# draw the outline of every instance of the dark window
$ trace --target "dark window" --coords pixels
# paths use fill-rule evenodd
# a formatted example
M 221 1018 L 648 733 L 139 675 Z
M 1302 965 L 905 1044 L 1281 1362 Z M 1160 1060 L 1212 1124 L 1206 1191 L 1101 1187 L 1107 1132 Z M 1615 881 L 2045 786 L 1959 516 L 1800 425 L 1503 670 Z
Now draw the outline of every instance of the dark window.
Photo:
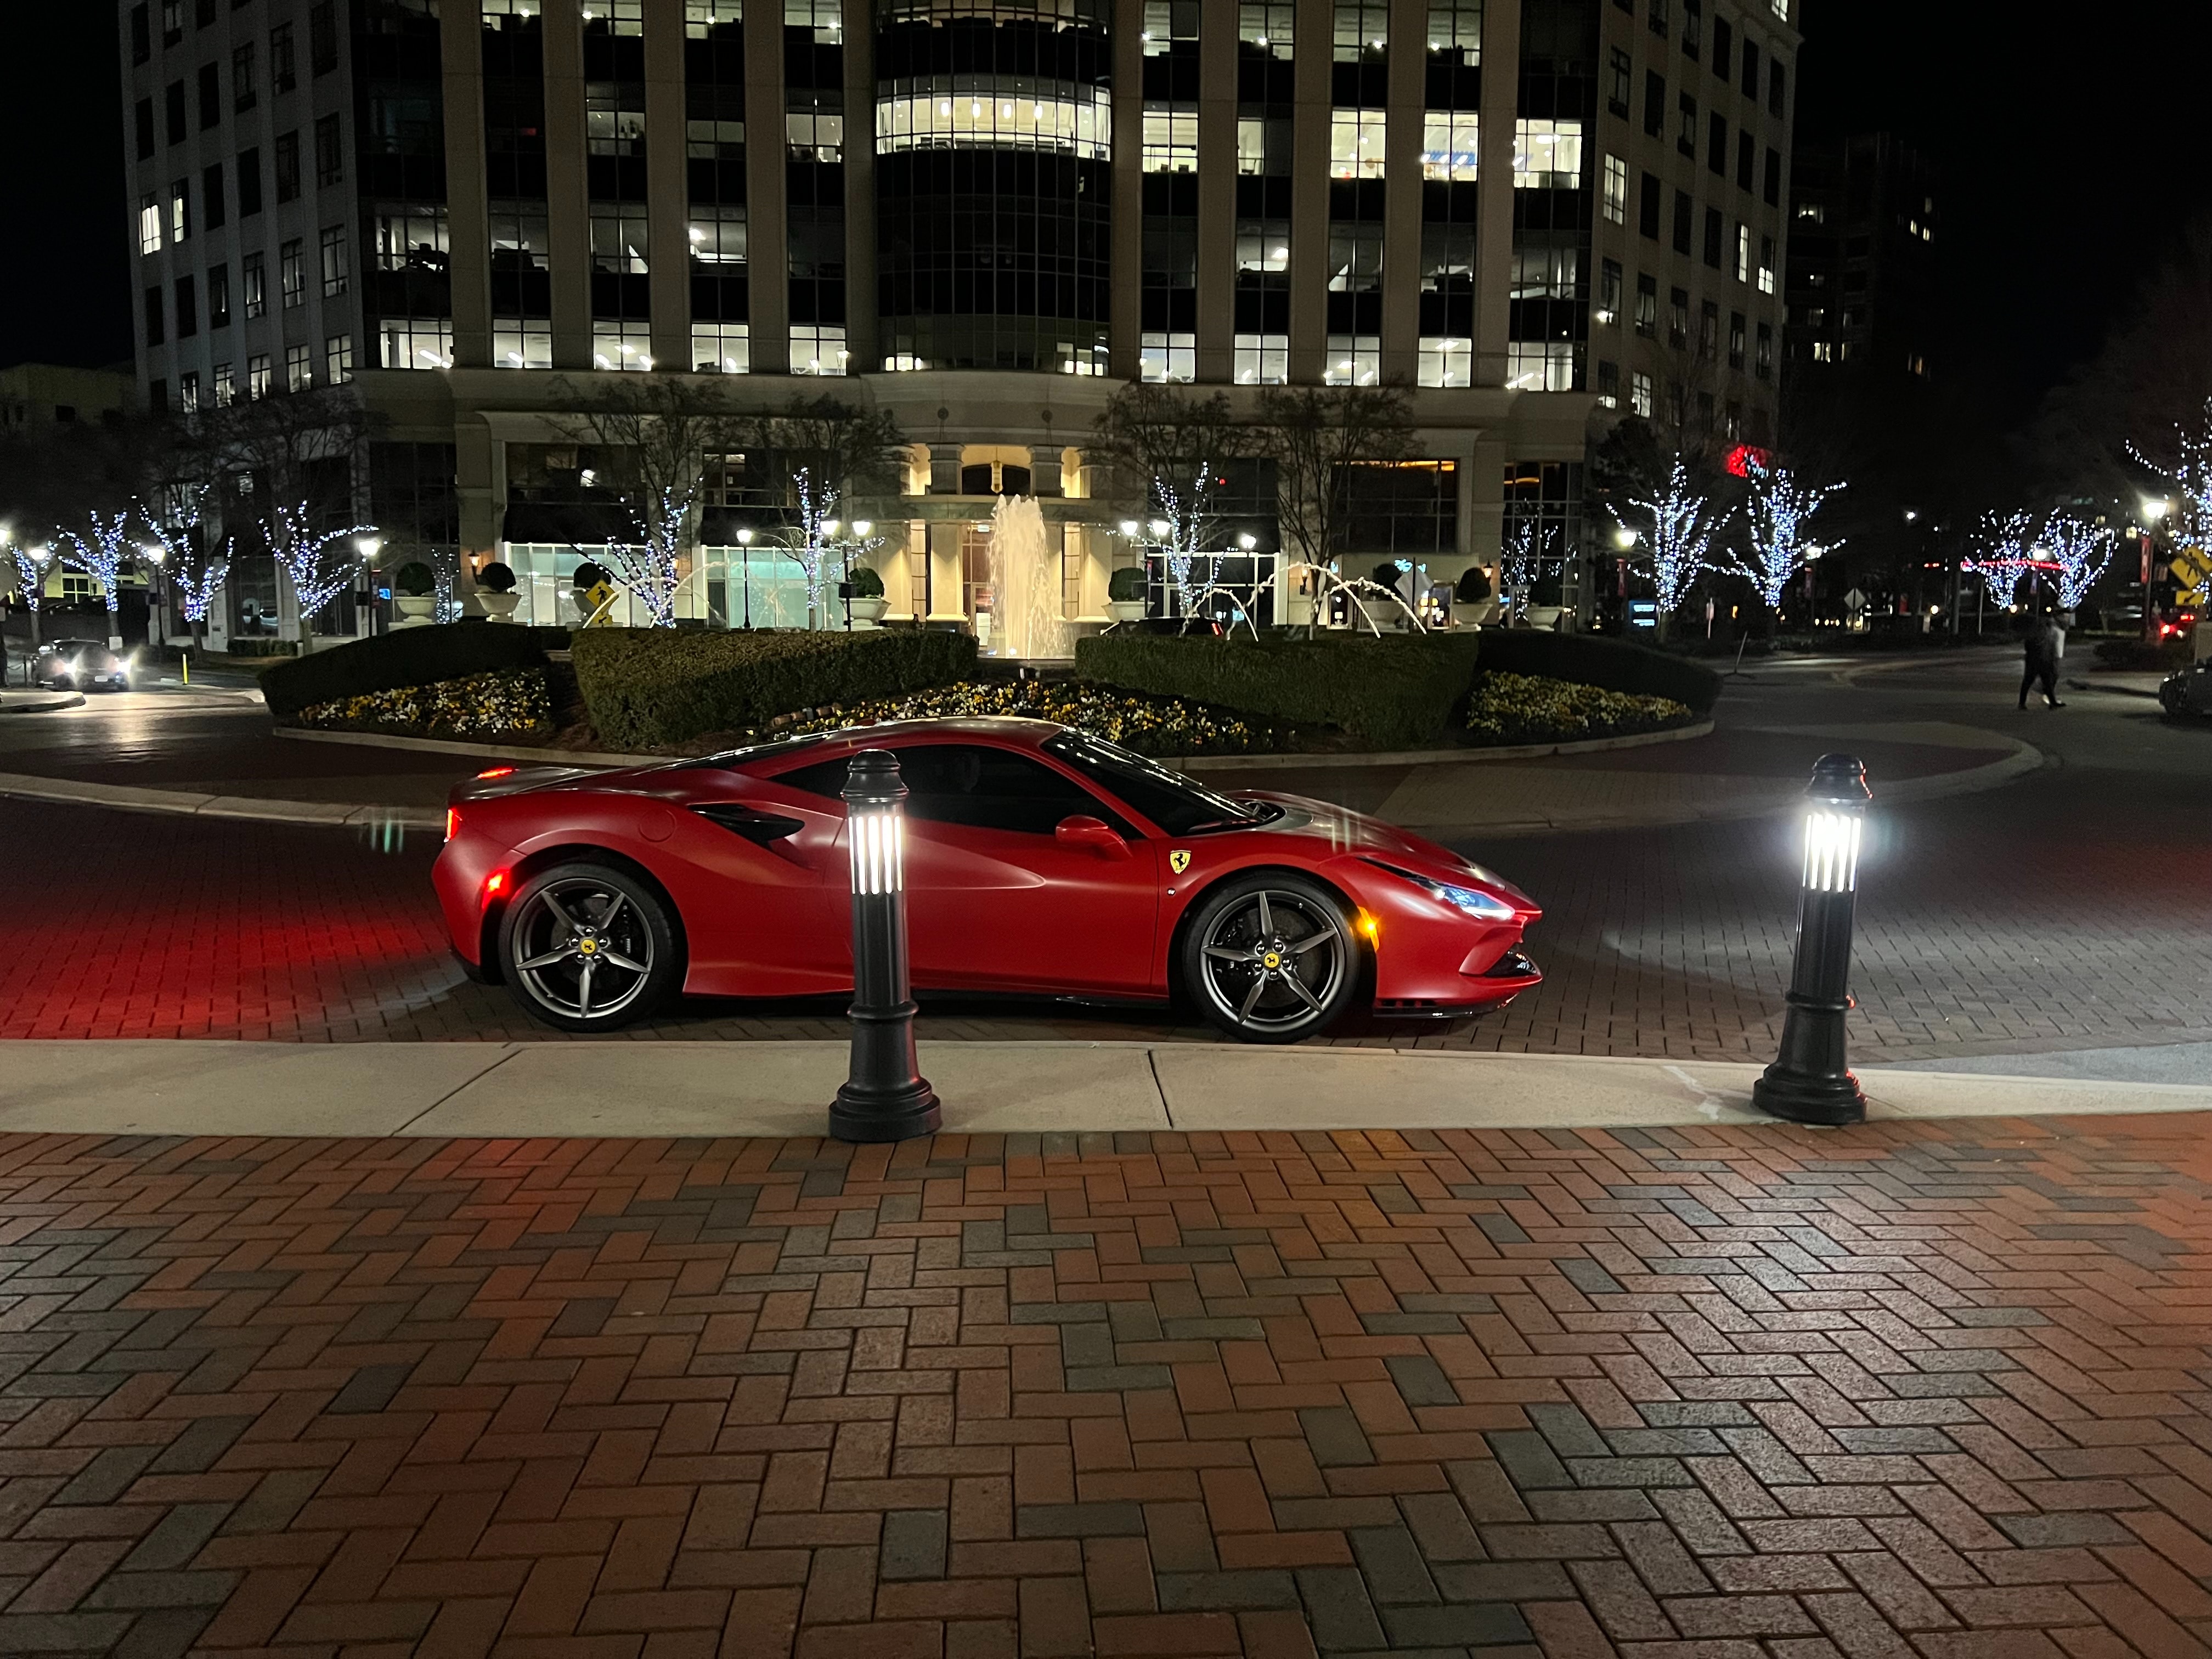
M 281 204 L 295 199 L 301 192 L 299 133 L 295 131 L 277 136 L 274 146 L 274 179 L 276 199 Z
M 237 111 L 243 112 L 253 108 L 257 101 L 254 66 L 255 46 L 250 41 L 234 48 L 233 58 L 234 105 Z
M 317 118 L 314 129 L 314 150 L 316 174 L 319 185 L 332 185 L 343 181 L 343 171 L 339 115 L 331 114 Z
M 230 296 L 227 264 L 216 264 L 207 273 L 207 301 L 208 325 L 210 330 L 226 327 L 230 324 Z
M 1668 33 L 1668 0 L 1649 0 L 1648 21 L 1651 33 L 1663 39 Z
M 216 64 L 211 63 L 200 67 L 198 77 L 198 96 L 199 106 L 199 125 L 203 131 L 216 127 L 220 124 L 222 99 L 219 69 Z
M 1739 130 L 1737 141 L 1736 184 L 1747 191 L 1753 187 L 1757 146 L 1750 131 Z
M 1731 72 L 1734 52 L 1732 27 L 1727 19 L 1717 15 L 1713 24 L 1713 50 L 1711 62 L 1714 72 L 1724 83 Z
M 1689 314 L 1689 295 L 1686 289 L 1677 288 L 1670 289 L 1669 330 L 1669 345 L 1679 350 L 1688 344 Z
M 183 0 L 161 0 L 162 37 L 164 46 L 177 44 L 182 38 L 184 23 L 183 14 Z
M 270 72 L 272 89 L 277 92 L 290 91 L 296 87 L 296 60 L 292 26 L 289 21 L 272 26 L 270 35 Z
M 216 0 L 197 0 L 195 24 L 201 27 L 211 27 L 216 21 L 217 15 Z
M 1656 337 L 1657 317 L 1657 289 L 1656 276 L 1640 272 L 1638 280 L 1635 331 L 1643 337 Z
M 1683 0 L 1683 15 L 1681 34 L 1682 49 L 1686 56 L 1694 59 L 1698 57 L 1702 48 L 1702 0 Z
M 1639 231 L 1642 235 L 1656 240 L 1661 235 L 1662 197 L 1662 181 L 1655 175 L 1647 172 L 1640 175 Z
M 226 204 L 222 164 L 218 162 L 203 168 L 203 191 L 202 189 L 204 223 L 207 229 L 220 228 L 226 222 Z
M 1717 302 L 1708 301 L 1702 302 L 1700 309 L 1698 349 L 1700 356 L 1709 360 L 1717 359 L 1718 348 L 1719 312 Z
M 1717 176 L 1726 177 L 1728 161 L 1728 125 L 1724 117 L 1717 112 L 1709 114 L 1708 153 L 1709 170 Z
M 1690 193 L 1678 188 L 1674 192 L 1673 222 L 1673 245 L 1675 252 L 1687 256 L 1692 251 L 1693 222 L 1693 204 Z
M 1777 118 L 1784 117 L 1786 107 L 1785 74 L 1784 67 L 1779 60 L 1771 59 L 1769 64 L 1767 103 L 1770 114 Z
M 1747 96 L 1755 99 L 1758 95 L 1759 82 L 1759 51 L 1755 42 L 1747 38 L 1743 41 L 1741 67 L 1741 88 Z
M 258 214 L 262 209 L 261 181 L 258 149 L 250 149 L 241 152 L 237 159 L 237 190 L 239 211 L 241 218 Z
M 1678 152 L 1694 160 L 1698 145 L 1698 100 L 1691 94 L 1685 93 L 1679 95 L 1680 125 L 1677 139 Z
M 1719 269 L 1723 261 L 1725 225 L 1722 211 L 1716 208 L 1709 208 L 1705 210 L 1704 243 L 1704 262 L 1710 267 Z
M 130 15 L 131 62 L 135 64 L 143 64 L 149 61 L 151 54 L 151 33 L 149 7 L 144 0 L 132 8 Z
M 165 315 L 162 289 L 157 285 L 148 287 L 143 292 L 143 301 L 146 343 L 149 346 L 158 346 L 165 343 L 164 319 Z
M 135 120 L 137 143 L 137 154 L 139 159 L 149 158 L 155 154 L 156 144 L 156 124 L 153 101 L 150 97 L 137 100 L 135 108 Z
M 1610 83 L 1608 94 L 1609 112 L 1625 118 L 1629 116 L 1632 77 L 1632 60 L 1626 49 L 1615 47 L 1610 52 Z
M 1617 362 L 1601 360 L 1597 365 L 1597 391 L 1601 404 L 1607 408 L 1617 408 L 1620 399 L 1620 368 Z
M 1034 759 L 1001 749 L 977 744 L 915 744 L 896 748 L 902 778 L 909 792 L 905 811 L 913 819 L 988 830 L 1050 836 L 1060 821 L 1071 816 L 1118 817 L 1081 785 Z M 849 758 L 841 758 L 781 775 L 779 780 L 813 794 L 839 798 L 849 769 Z
M 1778 150 L 1770 147 L 1765 153 L 1765 175 L 1763 196 L 1765 202 L 1770 205 L 1778 206 L 1780 203 L 1782 182 L 1782 158 Z
M 1747 321 L 1744 314 L 1739 312 L 1731 312 L 1730 316 L 1729 339 L 1729 363 L 1731 368 L 1739 370 L 1745 367 Z
M 166 413 L 168 406 L 167 385 L 166 379 L 157 378 L 150 381 L 149 386 L 149 408 L 155 413 Z
M 1666 81 L 1663 76 L 1656 71 L 1646 70 L 1644 129 L 1647 135 L 1656 137 L 1663 136 L 1665 121 Z
M 1622 304 L 1623 270 L 1619 261 L 1607 258 L 1601 261 L 1598 302 L 1599 309 L 1605 314 L 1607 320 L 1617 322 Z
M 198 331 L 198 313 L 195 277 L 190 274 L 176 278 L 174 288 L 176 332 L 179 339 L 195 337 Z
M 317 0 L 309 13 L 310 52 L 312 73 L 318 76 L 335 70 L 337 64 L 338 50 L 335 9 L 332 0 Z
M 165 92 L 167 140 L 172 145 L 184 143 L 187 135 L 187 99 L 185 84 L 180 81 L 169 83 Z

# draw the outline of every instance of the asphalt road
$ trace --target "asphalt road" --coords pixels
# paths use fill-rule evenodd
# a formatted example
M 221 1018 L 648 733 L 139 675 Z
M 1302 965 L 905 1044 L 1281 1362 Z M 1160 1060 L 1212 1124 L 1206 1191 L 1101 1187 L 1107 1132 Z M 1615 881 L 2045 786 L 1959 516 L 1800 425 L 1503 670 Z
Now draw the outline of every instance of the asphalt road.
M 1861 1057 L 2179 1080 L 2202 1078 L 2212 1039 L 2212 730 L 2165 726 L 2150 701 L 2108 690 L 2075 692 L 2066 710 L 2015 712 L 2012 659 L 1995 655 L 1902 665 L 1771 667 L 1733 684 L 1720 718 L 1806 727 L 1804 760 L 1883 722 L 1937 719 L 2027 738 L 2050 756 L 2047 767 L 1989 793 L 1883 808 L 1881 774 L 1863 868 L 1854 1040 Z M 318 1041 L 541 1037 L 502 993 L 467 985 L 447 961 L 426 883 L 433 842 L 0 802 L 19 948 L 0 961 L 0 1036 L 247 1036 Z M 1439 1030 L 1382 1024 L 1339 1041 L 1712 1059 L 1771 1056 L 1794 932 L 1796 861 L 1789 820 L 1772 818 L 1674 829 L 1528 836 L 1462 848 L 1521 883 L 1548 907 L 1530 945 L 1551 977 L 1541 989 L 1490 1019 Z M 42 745 L 40 769 L 135 784 L 209 780 L 210 756 L 265 794 L 347 799 L 366 774 L 433 801 L 469 766 L 373 749 L 246 740 L 256 714 L 215 698 L 149 691 L 9 722 L 3 746 Z M 923 1037 L 1209 1037 L 1207 1030 L 1165 1018 L 1063 1007 L 935 1002 L 925 1011 Z M 844 1030 L 838 1006 L 695 1005 L 630 1036 L 824 1037 Z M 1654 767 L 1680 764 L 1695 744 L 1651 752 Z

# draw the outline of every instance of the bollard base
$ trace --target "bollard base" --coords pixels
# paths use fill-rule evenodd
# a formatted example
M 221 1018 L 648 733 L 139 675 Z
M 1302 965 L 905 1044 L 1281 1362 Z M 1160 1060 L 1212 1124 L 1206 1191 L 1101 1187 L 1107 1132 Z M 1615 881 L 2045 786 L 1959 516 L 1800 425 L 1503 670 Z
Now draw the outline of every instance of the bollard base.
M 852 1143 L 892 1143 L 936 1133 L 941 1124 L 941 1105 L 927 1080 L 917 1077 L 909 1083 L 887 1089 L 873 1089 L 848 1082 L 839 1089 L 830 1109 L 829 1131 L 831 1138 Z
M 1832 1127 L 1859 1123 L 1866 1119 L 1866 1100 L 1855 1076 L 1847 1071 L 1827 1076 L 1786 1070 L 1778 1064 L 1769 1067 L 1753 1086 L 1751 1101 L 1755 1109 L 1776 1118 L 1801 1124 Z

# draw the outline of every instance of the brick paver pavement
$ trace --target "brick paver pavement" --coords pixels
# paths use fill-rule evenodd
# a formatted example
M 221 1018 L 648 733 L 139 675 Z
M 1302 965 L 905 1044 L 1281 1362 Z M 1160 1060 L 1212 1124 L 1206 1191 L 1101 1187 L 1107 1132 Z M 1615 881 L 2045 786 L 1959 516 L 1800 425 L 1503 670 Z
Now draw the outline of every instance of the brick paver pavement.
M 812 1141 L 312 1141 L 14 1137 L 0 1154 L 0 1652 L 783 1659 L 1511 1653 L 1553 1659 L 2183 1659 L 2212 1639 L 2212 1467 L 2207 1121 L 2179 1117 L 1792 1128 L 958 1138 L 863 1150 Z

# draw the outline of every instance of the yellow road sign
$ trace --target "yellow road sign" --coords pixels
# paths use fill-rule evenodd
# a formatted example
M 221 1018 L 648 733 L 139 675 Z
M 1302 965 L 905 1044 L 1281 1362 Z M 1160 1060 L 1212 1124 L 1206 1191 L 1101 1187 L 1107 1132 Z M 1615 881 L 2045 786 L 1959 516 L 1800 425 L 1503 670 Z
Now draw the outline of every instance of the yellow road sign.
M 2176 579 L 2186 586 L 2203 586 L 2212 576 L 2212 560 L 2201 547 L 2185 547 L 2177 550 L 2168 562 L 2167 568 Z

